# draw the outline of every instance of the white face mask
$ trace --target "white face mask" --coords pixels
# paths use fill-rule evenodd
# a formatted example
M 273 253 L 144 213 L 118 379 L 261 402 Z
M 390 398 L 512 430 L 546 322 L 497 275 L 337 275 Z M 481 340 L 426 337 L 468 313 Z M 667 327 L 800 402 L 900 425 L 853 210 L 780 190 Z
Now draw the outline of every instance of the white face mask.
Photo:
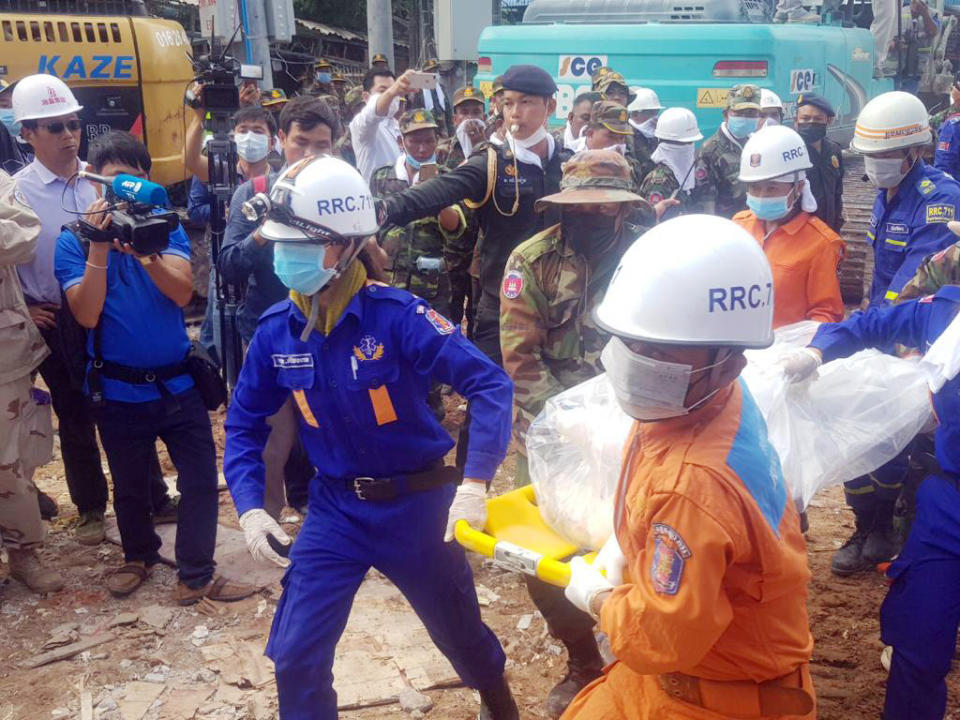
M 538 126 L 537 130 L 527 138 L 521 139 L 516 138 L 513 133 L 519 126 L 514 125 L 510 127 L 511 132 L 511 136 L 515 145 L 518 147 L 526 149 L 536 145 L 544 140 L 548 134 L 543 125 Z
M 864 165 L 866 174 L 872 183 L 879 188 L 892 188 L 897 187 L 906 175 L 902 170 L 903 158 L 877 158 L 869 156 L 864 156 Z
M 234 137 L 239 157 L 249 163 L 258 162 L 266 157 L 269 151 L 269 140 L 268 136 L 262 134 L 250 132 L 236 133 Z
M 714 390 L 689 408 L 684 405 L 692 373 L 712 368 L 725 362 L 731 355 L 726 355 L 722 360 L 695 370 L 691 365 L 661 361 L 637 354 L 630 350 L 620 338 L 614 336 L 607 344 L 601 354 L 601 359 L 621 408 L 630 416 L 640 421 L 654 421 L 685 415 L 717 393 L 720 388 Z

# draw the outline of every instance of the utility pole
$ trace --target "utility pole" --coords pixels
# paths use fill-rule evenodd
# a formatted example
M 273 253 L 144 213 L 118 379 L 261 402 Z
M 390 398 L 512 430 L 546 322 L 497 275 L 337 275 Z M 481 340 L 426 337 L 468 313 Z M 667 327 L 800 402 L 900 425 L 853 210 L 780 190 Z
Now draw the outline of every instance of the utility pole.
M 367 0 L 367 24 L 368 46 L 368 59 L 377 53 L 382 53 L 386 56 L 390 67 L 395 69 L 394 54 L 392 0 Z
M 501 22 L 501 0 L 492 0 L 492 21 L 494 25 L 499 25 Z
M 246 62 L 263 67 L 263 79 L 259 83 L 259 87 L 263 90 L 270 90 L 274 88 L 273 81 L 267 21 L 265 6 L 265 0 L 242 0 L 246 7 L 246 16 L 245 31 L 250 44 L 250 56 Z

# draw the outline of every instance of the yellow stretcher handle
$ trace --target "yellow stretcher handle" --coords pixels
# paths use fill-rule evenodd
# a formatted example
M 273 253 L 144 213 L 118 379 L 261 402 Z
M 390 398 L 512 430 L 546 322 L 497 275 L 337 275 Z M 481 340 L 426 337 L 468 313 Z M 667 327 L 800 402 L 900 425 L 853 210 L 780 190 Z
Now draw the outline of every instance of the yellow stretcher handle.
M 565 587 L 569 584 L 570 570 L 567 563 L 549 558 L 535 551 L 524 548 L 504 540 L 500 540 L 481 531 L 475 530 L 463 519 L 455 524 L 455 537 L 458 543 L 468 550 L 496 560 L 501 567 L 534 576 L 554 586 Z

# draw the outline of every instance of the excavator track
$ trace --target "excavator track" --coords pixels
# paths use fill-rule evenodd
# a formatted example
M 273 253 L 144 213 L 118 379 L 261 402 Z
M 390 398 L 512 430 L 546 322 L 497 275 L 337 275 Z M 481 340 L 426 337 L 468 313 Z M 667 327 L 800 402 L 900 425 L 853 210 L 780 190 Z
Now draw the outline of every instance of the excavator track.
M 846 256 L 840 264 L 838 272 L 843 299 L 848 305 L 859 305 L 867 291 L 873 269 L 873 251 L 866 235 L 877 190 L 865 179 L 862 156 L 853 153 L 845 152 L 843 156 L 845 170 L 843 194 L 843 204 L 846 221 L 840 233 L 846 243 Z

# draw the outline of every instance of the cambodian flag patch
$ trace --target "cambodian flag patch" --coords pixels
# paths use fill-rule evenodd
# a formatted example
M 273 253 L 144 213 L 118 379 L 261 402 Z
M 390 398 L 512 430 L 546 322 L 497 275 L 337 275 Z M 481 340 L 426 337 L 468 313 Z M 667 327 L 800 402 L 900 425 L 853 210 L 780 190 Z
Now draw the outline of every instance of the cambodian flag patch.
M 424 316 L 437 331 L 440 335 L 447 335 L 454 332 L 455 327 L 452 322 L 430 307 L 424 311 Z
M 516 299 L 522 292 L 524 282 L 522 274 L 516 270 L 510 270 L 505 276 L 503 280 L 502 289 L 503 295 L 508 299 Z
M 676 595 L 681 583 L 685 562 L 691 555 L 690 551 L 684 540 L 673 528 L 666 524 L 656 523 L 652 528 L 654 539 L 654 549 L 650 572 L 651 581 L 656 592 L 663 595 Z

